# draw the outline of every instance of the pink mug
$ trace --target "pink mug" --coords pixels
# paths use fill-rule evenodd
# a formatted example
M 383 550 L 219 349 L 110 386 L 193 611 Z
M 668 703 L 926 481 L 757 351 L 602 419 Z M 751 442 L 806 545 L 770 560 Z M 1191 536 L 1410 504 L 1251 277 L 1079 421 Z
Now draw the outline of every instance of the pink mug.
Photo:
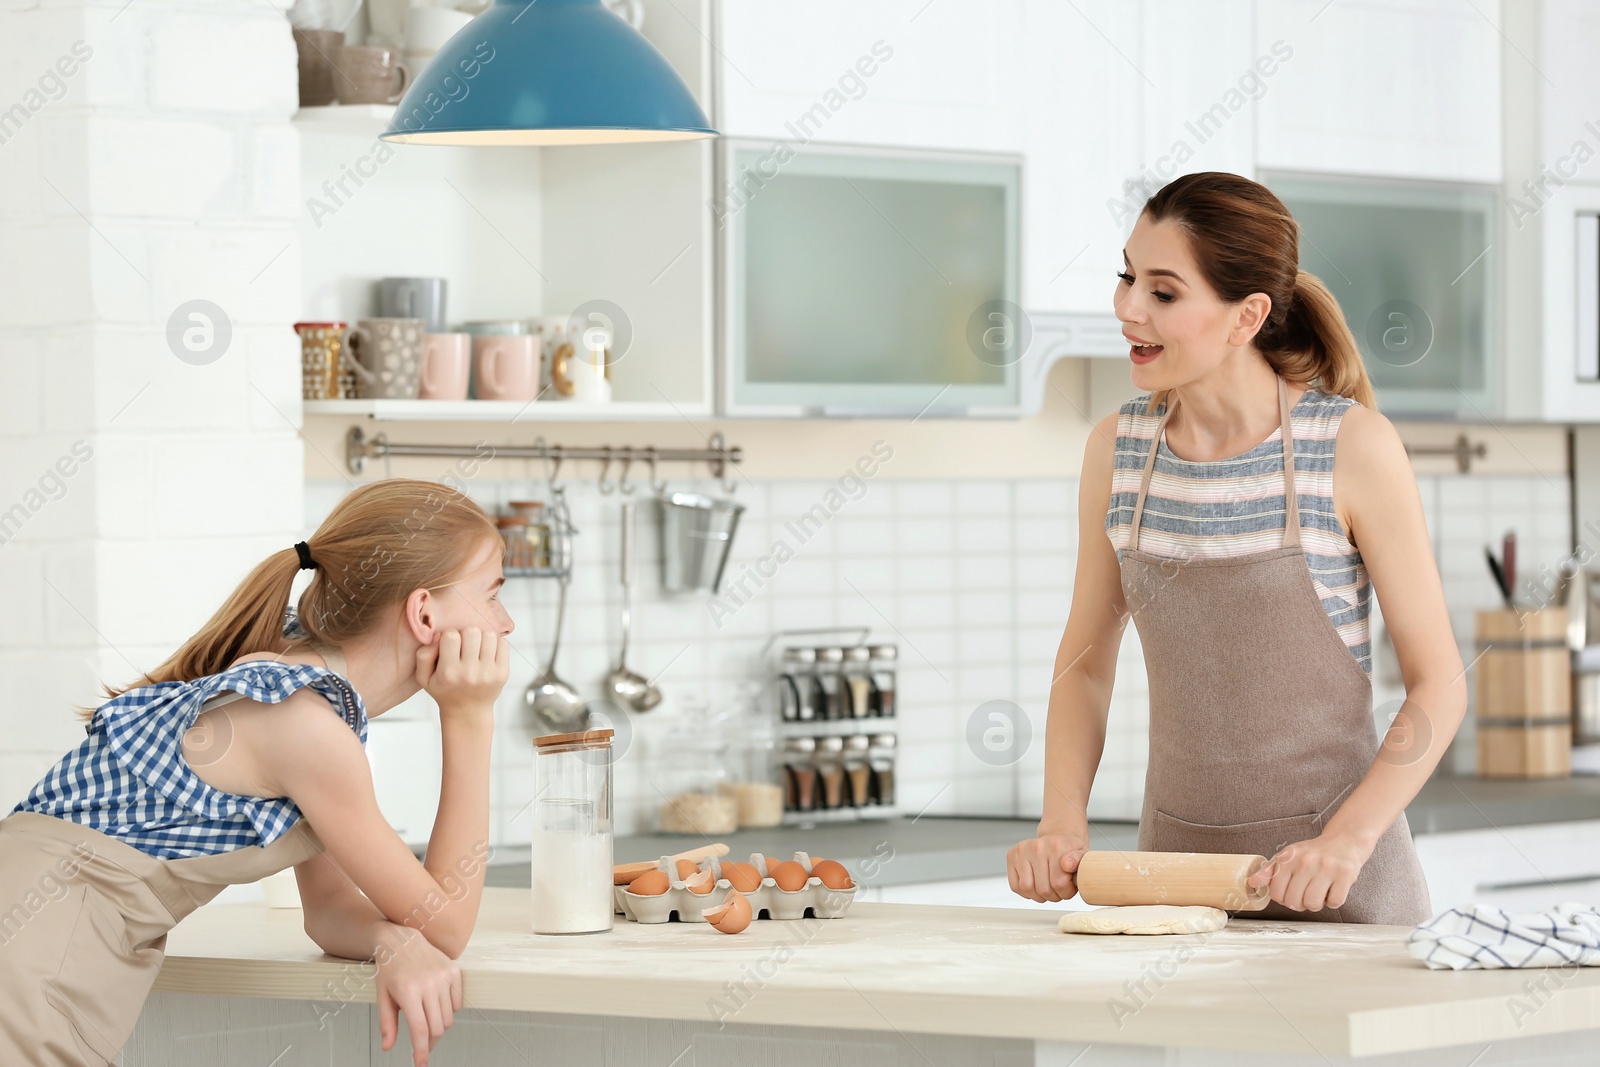
M 420 399 L 451 400 L 467 399 L 472 353 L 471 335 L 464 333 L 425 334 L 421 366 L 418 395 Z
M 472 343 L 476 381 L 476 398 L 483 400 L 531 401 L 537 397 L 539 389 L 540 353 L 536 336 L 524 335 L 475 335 Z

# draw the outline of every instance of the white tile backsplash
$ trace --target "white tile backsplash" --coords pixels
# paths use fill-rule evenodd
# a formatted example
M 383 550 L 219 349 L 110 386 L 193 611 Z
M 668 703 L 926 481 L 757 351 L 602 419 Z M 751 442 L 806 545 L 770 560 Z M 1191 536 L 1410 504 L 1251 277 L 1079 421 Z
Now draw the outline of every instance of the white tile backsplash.
M 663 594 L 659 582 L 660 553 L 653 508 L 638 495 L 635 613 L 629 665 L 658 680 L 666 697 L 658 710 L 632 719 L 632 746 L 615 769 L 620 830 L 645 830 L 659 797 L 652 782 L 654 751 L 690 696 L 727 701 L 737 681 L 764 676 L 761 648 L 776 629 L 859 625 L 900 648 L 901 751 L 898 771 L 903 808 L 911 812 L 1038 816 L 1042 807 L 1045 719 L 1056 651 L 1070 610 L 1077 549 L 1076 479 L 876 482 L 822 519 L 815 509 L 835 484 L 816 480 L 741 482 L 735 497 L 747 506 L 727 567 L 724 610 L 714 618 L 708 596 Z M 1570 550 L 1565 483 L 1530 477 L 1423 476 L 1419 488 L 1464 663 L 1472 658 L 1472 611 L 1499 603 L 1481 552 L 1507 528 L 1518 529 L 1523 574 L 1532 575 Z M 617 651 L 619 497 L 598 494 L 591 482 L 566 482 L 580 536 L 558 669 L 586 694 L 595 694 Z M 548 653 L 557 587 L 549 581 L 512 579 L 504 597 L 517 623 L 513 675 L 501 702 L 495 757 L 494 828 L 497 844 L 518 843 L 527 832 L 526 806 L 532 793 L 528 729 L 522 720 L 522 692 Z M 1089 809 L 1096 818 L 1138 819 L 1147 756 L 1148 692 L 1137 629 L 1130 624 L 1122 639 L 1102 761 Z M 968 749 L 967 722 L 979 706 L 992 699 L 1013 702 L 1027 717 L 1032 741 L 1012 766 L 990 766 Z M 1375 706 L 1403 696 L 1374 602 Z M 539 492 L 536 483 L 506 480 L 473 482 L 473 495 L 488 507 Z M 348 488 L 343 482 L 310 482 L 305 496 L 309 532 Z M 1455 770 L 1471 770 L 1470 722 L 1448 758 Z M 772 571 L 770 558 L 781 541 L 794 555 Z

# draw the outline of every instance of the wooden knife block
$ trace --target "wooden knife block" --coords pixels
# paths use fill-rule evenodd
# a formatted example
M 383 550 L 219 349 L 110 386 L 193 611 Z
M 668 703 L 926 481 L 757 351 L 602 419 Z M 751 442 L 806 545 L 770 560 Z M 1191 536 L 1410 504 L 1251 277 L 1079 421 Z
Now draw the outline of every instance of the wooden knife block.
M 1476 612 L 1475 626 L 1476 646 L 1481 655 L 1475 664 L 1478 777 L 1497 778 L 1565 777 L 1570 774 L 1571 738 L 1571 662 L 1566 637 L 1568 614 L 1564 607 L 1519 611 L 1505 609 Z

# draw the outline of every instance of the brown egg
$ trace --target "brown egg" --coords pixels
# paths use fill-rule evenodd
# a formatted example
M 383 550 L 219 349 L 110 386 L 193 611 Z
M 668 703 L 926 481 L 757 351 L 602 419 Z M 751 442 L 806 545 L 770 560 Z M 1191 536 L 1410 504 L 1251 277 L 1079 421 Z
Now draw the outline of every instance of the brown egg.
M 703 911 L 702 914 L 713 927 L 724 934 L 735 934 L 743 931 L 749 926 L 753 916 L 752 908 L 747 898 L 737 890 L 731 890 L 719 906 Z
M 723 878 L 727 879 L 734 890 L 744 893 L 754 892 L 761 885 L 762 877 L 752 864 L 739 862 L 722 863 L 720 870 Z
M 676 869 L 678 881 L 687 881 L 693 878 L 701 869 L 692 861 L 684 859 L 676 860 Z
M 664 894 L 669 887 L 669 879 L 665 872 L 658 870 L 652 870 L 638 876 L 628 886 L 628 892 L 642 896 L 654 896 Z
M 798 862 L 791 860 L 780 863 L 772 872 L 772 876 L 780 889 L 789 892 L 799 891 L 806 885 L 808 875 L 804 868 Z
M 693 893 L 700 895 L 709 894 L 714 887 L 715 880 L 711 872 L 708 870 L 699 872 L 687 880 L 687 887 Z
M 814 862 L 811 872 L 812 875 L 821 879 L 824 885 L 830 889 L 840 890 L 852 888 L 854 884 L 846 868 L 837 861 L 829 860 L 820 860 Z
M 766 872 L 767 876 L 772 876 L 780 862 L 775 859 L 770 857 L 765 857 Z

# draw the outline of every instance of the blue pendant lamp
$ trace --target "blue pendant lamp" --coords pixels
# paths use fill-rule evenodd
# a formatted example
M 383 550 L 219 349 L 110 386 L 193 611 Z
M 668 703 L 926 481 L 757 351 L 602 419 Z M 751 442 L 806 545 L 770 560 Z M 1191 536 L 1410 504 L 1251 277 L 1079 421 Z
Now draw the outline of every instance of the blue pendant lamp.
M 416 77 L 397 107 L 383 141 L 422 144 L 530 146 L 688 140 L 717 136 L 690 91 L 662 54 L 635 29 L 597 0 L 498 0 L 455 34 Z

